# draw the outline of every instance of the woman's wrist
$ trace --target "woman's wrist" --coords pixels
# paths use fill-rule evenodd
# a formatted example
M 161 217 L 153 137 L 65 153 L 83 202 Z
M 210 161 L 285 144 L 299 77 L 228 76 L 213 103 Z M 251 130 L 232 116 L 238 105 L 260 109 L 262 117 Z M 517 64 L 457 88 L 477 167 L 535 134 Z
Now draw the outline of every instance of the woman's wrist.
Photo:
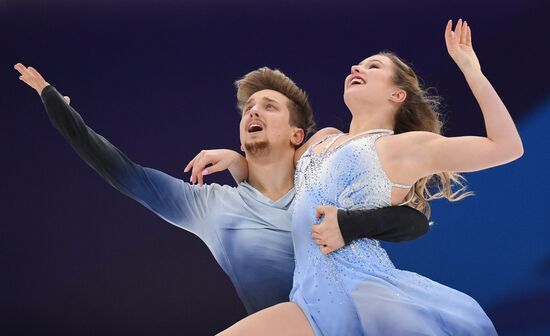
M 483 74 L 480 67 L 473 64 L 467 64 L 469 65 L 465 65 L 459 66 L 459 68 L 465 77 L 473 77 L 481 75 L 483 75 Z

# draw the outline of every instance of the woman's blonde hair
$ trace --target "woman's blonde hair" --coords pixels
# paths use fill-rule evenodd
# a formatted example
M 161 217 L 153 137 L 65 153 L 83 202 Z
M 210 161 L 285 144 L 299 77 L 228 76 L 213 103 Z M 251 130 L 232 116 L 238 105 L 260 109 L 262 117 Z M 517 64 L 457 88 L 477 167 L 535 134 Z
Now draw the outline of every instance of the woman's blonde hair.
M 439 111 L 441 104 L 441 98 L 437 95 L 432 95 L 425 89 L 421 88 L 418 78 L 412 68 L 396 55 L 389 51 L 383 51 L 378 54 L 387 57 L 392 61 L 394 68 L 393 83 L 407 92 L 406 98 L 397 111 L 395 117 L 394 130 L 395 134 L 411 131 L 426 131 L 441 134 L 443 123 L 442 115 Z M 452 172 L 442 172 L 424 177 L 416 182 L 406 198 L 410 206 L 425 213 L 428 218 L 431 214 L 429 201 L 434 199 L 445 198 L 453 203 L 474 194 L 470 191 L 466 191 L 465 180 L 460 174 Z M 452 190 L 455 185 L 458 189 Z

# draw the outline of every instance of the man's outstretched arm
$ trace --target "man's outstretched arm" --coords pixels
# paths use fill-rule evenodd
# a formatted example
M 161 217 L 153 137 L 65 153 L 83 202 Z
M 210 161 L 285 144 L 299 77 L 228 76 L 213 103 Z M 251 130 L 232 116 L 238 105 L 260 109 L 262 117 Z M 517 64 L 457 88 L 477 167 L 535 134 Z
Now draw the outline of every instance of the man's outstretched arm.
M 320 224 L 312 226 L 312 238 L 320 247 L 323 253 L 327 254 L 344 246 L 350 244 L 354 239 L 367 238 L 393 242 L 397 242 L 417 239 L 428 232 L 429 224 L 427 217 L 421 212 L 408 206 L 392 206 L 383 208 L 364 210 L 344 210 L 331 206 L 322 206 L 317 208 L 317 217 L 323 216 L 323 220 Z
M 19 64 L 15 67 L 22 75 L 24 81 L 38 92 L 46 109 L 50 120 L 82 159 L 89 165 L 105 180 L 115 188 L 148 208 L 167 221 L 193 232 L 201 236 L 203 228 L 196 224 L 206 211 L 206 201 L 208 197 L 208 192 L 207 188 L 200 189 L 159 171 L 136 164 L 117 148 L 86 125 L 79 113 L 73 108 L 68 103 L 58 91 L 44 80 L 36 70 Z

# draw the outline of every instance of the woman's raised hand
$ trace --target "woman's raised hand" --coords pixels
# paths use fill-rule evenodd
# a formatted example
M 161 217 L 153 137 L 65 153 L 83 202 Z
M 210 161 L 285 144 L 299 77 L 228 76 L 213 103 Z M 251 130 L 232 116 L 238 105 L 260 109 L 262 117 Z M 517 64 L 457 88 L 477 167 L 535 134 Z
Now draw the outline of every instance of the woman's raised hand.
M 472 43 L 471 30 L 466 21 L 459 19 L 457 23 L 454 31 L 452 31 L 452 20 L 448 21 L 445 31 L 445 40 L 448 52 L 452 58 L 462 71 L 467 70 L 469 67 L 480 71 L 480 63 L 473 49 Z

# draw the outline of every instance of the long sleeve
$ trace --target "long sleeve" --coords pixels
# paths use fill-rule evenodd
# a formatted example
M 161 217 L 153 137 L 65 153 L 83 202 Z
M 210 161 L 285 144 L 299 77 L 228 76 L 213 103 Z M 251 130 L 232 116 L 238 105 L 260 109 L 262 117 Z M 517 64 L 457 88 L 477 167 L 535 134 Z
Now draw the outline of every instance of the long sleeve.
M 340 229 L 346 245 L 350 243 L 355 239 L 364 238 L 368 238 L 393 242 L 397 242 L 417 239 L 428 232 L 429 224 L 427 217 L 422 212 L 407 206 L 391 206 L 389 207 L 366 210 L 345 210 L 339 209 L 337 216 Z
M 148 208 L 164 219 L 176 225 L 202 236 L 200 220 L 206 212 L 206 205 L 209 194 L 208 185 L 201 189 L 191 185 L 157 170 L 141 166 L 131 161 L 126 155 L 104 138 L 86 125 L 82 118 L 72 107 L 67 104 L 60 93 L 52 86 L 48 86 L 42 92 L 41 97 L 51 122 L 59 131 L 83 160 L 90 166 L 106 181 L 115 188 Z

